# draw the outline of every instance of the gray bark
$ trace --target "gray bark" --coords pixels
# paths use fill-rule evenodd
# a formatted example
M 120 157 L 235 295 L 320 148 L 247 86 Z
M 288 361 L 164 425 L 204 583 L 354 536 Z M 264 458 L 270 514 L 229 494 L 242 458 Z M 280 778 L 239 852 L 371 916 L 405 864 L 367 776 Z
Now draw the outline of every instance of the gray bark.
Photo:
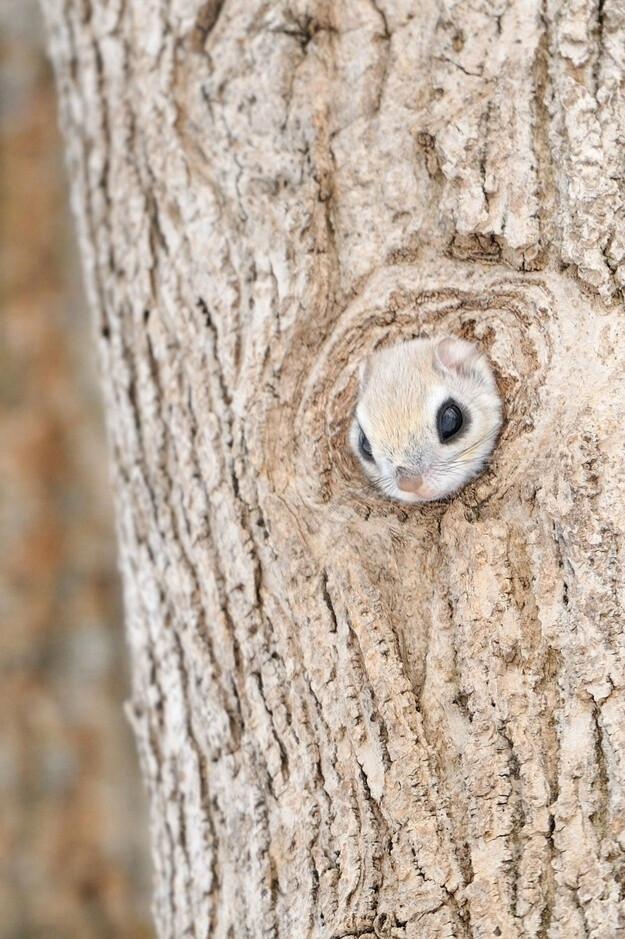
M 620 0 L 448 0 L 293 0 L 271 3 L 260 0 L 45 0 L 85 266 L 100 337 L 133 671 L 132 717 L 151 798 L 156 918 L 161 936 L 268 937 L 530 937 L 611 939 L 623 934 L 624 819 L 623 463 L 624 101 L 625 11 Z M 365 486 L 345 441 L 361 355 L 381 342 L 445 330 L 479 340 L 495 365 L 505 402 L 506 426 L 489 472 L 448 503 L 413 509 L 386 503 Z

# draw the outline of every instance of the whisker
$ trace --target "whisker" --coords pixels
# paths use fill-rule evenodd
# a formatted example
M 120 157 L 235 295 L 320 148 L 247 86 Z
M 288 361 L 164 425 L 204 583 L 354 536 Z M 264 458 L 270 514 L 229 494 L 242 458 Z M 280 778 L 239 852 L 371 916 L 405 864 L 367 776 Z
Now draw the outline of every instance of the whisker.
M 477 458 L 477 455 L 471 456 L 467 456 L 473 451 L 494 440 L 498 435 L 498 431 L 490 431 L 473 442 L 455 455 L 446 460 L 439 460 L 433 465 L 437 469 L 450 469 L 454 467 L 460 467 L 470 463 Z
M 484 443 L 488 442 L 498 436 L 499 430 L 490 430 L 483 435 L 475 441 L 471 443 L 457 454 L 457 456 L 461 456 L 465 453 Z

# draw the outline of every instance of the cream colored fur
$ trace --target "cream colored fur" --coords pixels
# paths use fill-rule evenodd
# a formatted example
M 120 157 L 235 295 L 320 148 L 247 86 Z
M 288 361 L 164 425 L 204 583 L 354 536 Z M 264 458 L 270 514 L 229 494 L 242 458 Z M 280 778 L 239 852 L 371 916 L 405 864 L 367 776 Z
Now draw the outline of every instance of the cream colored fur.
M 360 395 L 350 433 L 350 443 L 368 478 L 388 497 L 407 502 L 430 501 L 446 497 L 480 473 L 493 449 L 501 426 L 501 402 L 490 365 L 476 345 L 454 337 L 440 336 L 413 340 L 383 349 L 370 357 L 362 370 Z M 437 413 L 442 404 L 452 398 L 462 409 L 466 423 L 457 438 L 441 443 L 437 429 Z M 367 461 L 360 452 L 359 439 L 361 429 L 369 440 L 375 462 Z M 398 477 L 419 479 L 415 492 L 401 491 L 398 487 Z

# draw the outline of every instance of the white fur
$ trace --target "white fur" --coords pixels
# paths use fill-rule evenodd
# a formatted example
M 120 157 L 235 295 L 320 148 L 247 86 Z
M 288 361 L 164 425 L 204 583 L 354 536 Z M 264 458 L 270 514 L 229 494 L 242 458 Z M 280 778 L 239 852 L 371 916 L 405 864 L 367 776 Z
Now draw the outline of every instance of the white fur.
M 350 444 L 368 478 L 389 498 L 411 503 L 441 499 L 456 491 L 481 472 L 494 447 L 502 423 L 501 402 L 490 365 L 476 345 L 454 337 L 439 336 L 413 340 L 386 348 L 370 356 L 361 372 L 360 394 L 350 433 Z M 437 414 L 441 405 L 450 398 L 458 403 L 470 420 L 457 437 L 441 444 L 437 430 Z M 404 492 L 397 487 L 400 468 L 403 475 L 422 479 L 417 492 Z M 370 442 L 375 462 L 369 462 L 362 457 L 359 447 L 360 427 Z

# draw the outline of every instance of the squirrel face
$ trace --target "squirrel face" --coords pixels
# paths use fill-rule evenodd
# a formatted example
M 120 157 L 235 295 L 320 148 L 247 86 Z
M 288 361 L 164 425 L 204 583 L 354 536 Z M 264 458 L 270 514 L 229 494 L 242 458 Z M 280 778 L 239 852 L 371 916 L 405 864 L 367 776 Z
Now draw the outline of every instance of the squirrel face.
M 417 339 L 389 347 L 371 355 L 361 369 L 360 394 L 350 432 L 350 444 L 369 480 L 386 496 L 399 501 L 414 503 L 441 499 L 456 491 L 481 472 L 495 445 L 502 423 L 501 402 L 491 368 L 485 356 L 474 344 L 455 337 L 440 336 Z

